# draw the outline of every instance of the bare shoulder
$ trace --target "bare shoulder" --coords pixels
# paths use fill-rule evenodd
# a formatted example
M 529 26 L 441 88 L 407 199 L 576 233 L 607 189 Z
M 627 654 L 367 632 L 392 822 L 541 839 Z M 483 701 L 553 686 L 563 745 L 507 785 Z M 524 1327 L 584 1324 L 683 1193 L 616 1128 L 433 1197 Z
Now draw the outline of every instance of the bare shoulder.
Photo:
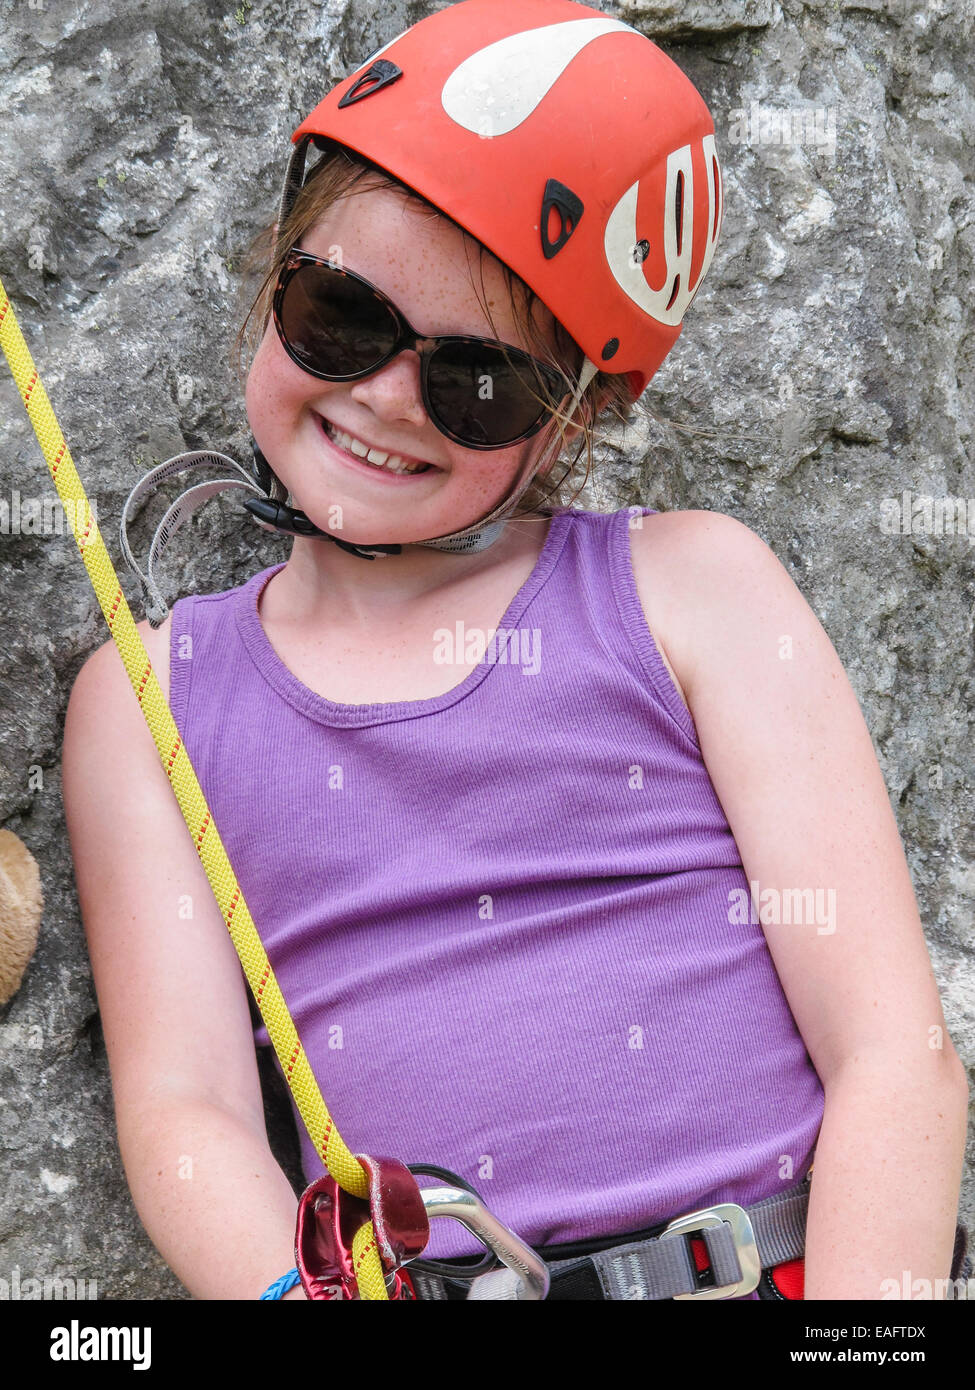
M 782 566 L 767 543 L 743 522 L 726 514 L 702 510 L 684 510 L 639 517 L 631 530 L 634 571 L 638 580 L 652 580 L 656 591 L 682 594 L 689 582 L 699 585 L 727 575 L 730 567 L 739 578 L 758 563 Z
M 86 659 L 72 686 L 65 723 L 62 762 L 62 795 L 77 888 L 112 1075 L 122 1146 L 140 1127 L 153 1123 L 146 1098 L 166 1096 L 206 1101 L 230 1109 L 263 1134 L 263 1115 L 244 980 L 234 947 L 167 774 L 114 641 L 109 638 Z M 154 631 L 144 620 L 137 625 L 164 693 L 168 695 L 169 619 Z
M 136 702 L 119 652 L 111 635 L 107 635 L 102 643 L 92 651 L 78 671 L 72 691 L 72 699 L 76 707 L 82 701 L 120 700 L 128 692 L 128 701 Z M 170 640 L 172 613 L 154 630 L 147 620 L 136 622 L 136 629 L 141 637 L 164 696 L 168 702 Z
M 632 563 L 637 590 L 650 629 L 686 706 L 693 710 L 693 687 L 703 668 L 703 642 L 711 649 L 715 624 L 726 631 L 728 622 L 741 637 L 743 626 L 768 612 L 775 594 L 797 606 L 809 607 L 784 567 L 764 540 L 740 520 L 724 514 L 701 509 L 643 515 L 630 531 Z

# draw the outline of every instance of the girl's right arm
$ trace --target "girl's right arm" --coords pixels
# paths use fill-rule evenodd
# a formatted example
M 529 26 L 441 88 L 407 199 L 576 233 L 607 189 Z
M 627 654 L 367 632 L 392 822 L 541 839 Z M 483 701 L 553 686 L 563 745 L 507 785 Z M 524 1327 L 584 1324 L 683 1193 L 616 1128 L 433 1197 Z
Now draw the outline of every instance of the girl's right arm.
M 113 640 L 90 655 L 75 680 L 67 709 L 63 753 L 63 801 L 112 1081 L 119 1145 L 134 1205 L 156 1248 L 192 1295 L 202 1299 L 258 1299 L 271 1282 L 293 1267 L 296 1197 L 268 1145 L 244 976 L 228 932 Z M 165 693 L 168 687 L 169 621 L 154 632 L 145 621 L 137 624 Z M 285 1297 L 304 1298 L 300 1285 Z

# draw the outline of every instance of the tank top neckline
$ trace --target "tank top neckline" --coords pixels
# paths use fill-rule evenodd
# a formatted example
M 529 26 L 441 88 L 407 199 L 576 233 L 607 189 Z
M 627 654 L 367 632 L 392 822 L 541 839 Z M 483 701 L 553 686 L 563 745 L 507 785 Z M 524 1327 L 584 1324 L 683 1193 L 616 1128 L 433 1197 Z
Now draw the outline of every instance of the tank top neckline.
M 362 727 L 421 717 L 445 710 L 470 695 L 488 676 L 497 663 L 483 658 L 458 684 L 440 695 L 421 699 L 381 703 L 350 704 L 331 700 L 302 683 L 279 657 L 263 628 L 257 607 L 265 584 L 289 562 L 283 561 L 254 574 L 236 593 L 235 614 L 237 628 L 243 644 L 260 675 L 290 705 L 316 722 L 337 727 Z M 553 511 L 548 531 L 533 570 L 512 599 L 497 625 L 498 630 L 516 627 L 525 609 L 551 575 L 563 551 L 574 516 L 586 514 L 584 509 L 570 507 Z

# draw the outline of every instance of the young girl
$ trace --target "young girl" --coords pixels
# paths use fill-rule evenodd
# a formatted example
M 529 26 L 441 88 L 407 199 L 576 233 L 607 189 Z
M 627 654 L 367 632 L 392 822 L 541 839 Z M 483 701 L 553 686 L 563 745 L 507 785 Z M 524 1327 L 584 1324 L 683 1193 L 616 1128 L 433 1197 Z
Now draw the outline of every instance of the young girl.
M 956 1225 L 968 1084 L 946 1028 L 901 843 L 867 728 L 830 640 L 776 557 L 750 529 L 722 514 L 583 511 L 566 501 L 575 463 L 557 462 L 573 439 L 590 455 L 597 419 L 623 418 L 671 348 L 713 255 L 723 209 L 712 122 L 696 89 L 657 47 L 624 24 L 569 0 L 462 0 L 409 29 L 339 84 L 296 131 L 269 268 L 255 306 L 260 333 L 245 392 L 265 499 L 250 503 L 261 522 L 294 535 L 289 557 L 225 592 L 181 598 L 165 623 L 139 626 L 330 1111 L 353 1151 L 445 1167 L 476 1186 L 499 1219 L 579 1277 L 557 1297 L 669 1296 L 619 1278 L 606 1253 L 705 1207 L 727 1222 L 766 1199 L 802 1191 L 816 1151 L 805 1238 L 805 1298 L 870 1299 L 957 1271 Z M 65 806 L 112 1075 L 121 1150 L 134 1203 L 156 1247 L 195 1297 L 256 1299 L 293 1264 L 296 1197 L 268 1147 L 247 996 L 234 949 L 112 643 L 86 662 L 71 693 L 64 745 Z M 731 1274 L 702 1226 L 676 1240 L 697 1286 L 725 1297 L 802 1297 L 801 1286 L 747 1276 L 747 1225 L 735 1225 Z M 462 1226 L 436 1222 L 427 1254 L 461 1262 L 479 1248 Z M 417 1278 L 422 1297 L 457 1296 L 454 1284 Z M 305 1179 L 324 1171 L 302 1127 Z M 304 179 L 309 140 L 321 157 Z

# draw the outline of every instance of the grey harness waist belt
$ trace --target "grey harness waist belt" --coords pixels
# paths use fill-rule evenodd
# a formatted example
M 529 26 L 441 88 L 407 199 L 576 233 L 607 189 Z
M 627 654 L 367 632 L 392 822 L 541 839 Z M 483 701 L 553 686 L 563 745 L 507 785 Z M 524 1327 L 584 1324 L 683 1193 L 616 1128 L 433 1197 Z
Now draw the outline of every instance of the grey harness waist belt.
M 806 1178 L 798 1187 L 771 1196 L 747 1208 L 725 1202 L 674 1218 L 658 1236 L 601 1250 L 577 1259 L 546 1260 L 555 1289 L 560 1274 L 588 1271 L 593 1292 L 581 1296 L 608 1300 L 687 1298 L 703 1299 L 744 1297 L 758 1286 L 762 1270 L 803 1256 L 810 1179 Z M 501 1268 L 471 1279 L 467 1300 L 517 1299 L 519 1279 L 511 1270 Z M 419 1298 L 448 1299 L 452 1296 L 443 1277 L 417 1270 L 412 1277 Z M 702 1288 L 688 1237 L 695 1236 L 704 1241 L 715 1283 Z M 463 1270 L 458 1268 L 458 1281 L 463 1279 Z

